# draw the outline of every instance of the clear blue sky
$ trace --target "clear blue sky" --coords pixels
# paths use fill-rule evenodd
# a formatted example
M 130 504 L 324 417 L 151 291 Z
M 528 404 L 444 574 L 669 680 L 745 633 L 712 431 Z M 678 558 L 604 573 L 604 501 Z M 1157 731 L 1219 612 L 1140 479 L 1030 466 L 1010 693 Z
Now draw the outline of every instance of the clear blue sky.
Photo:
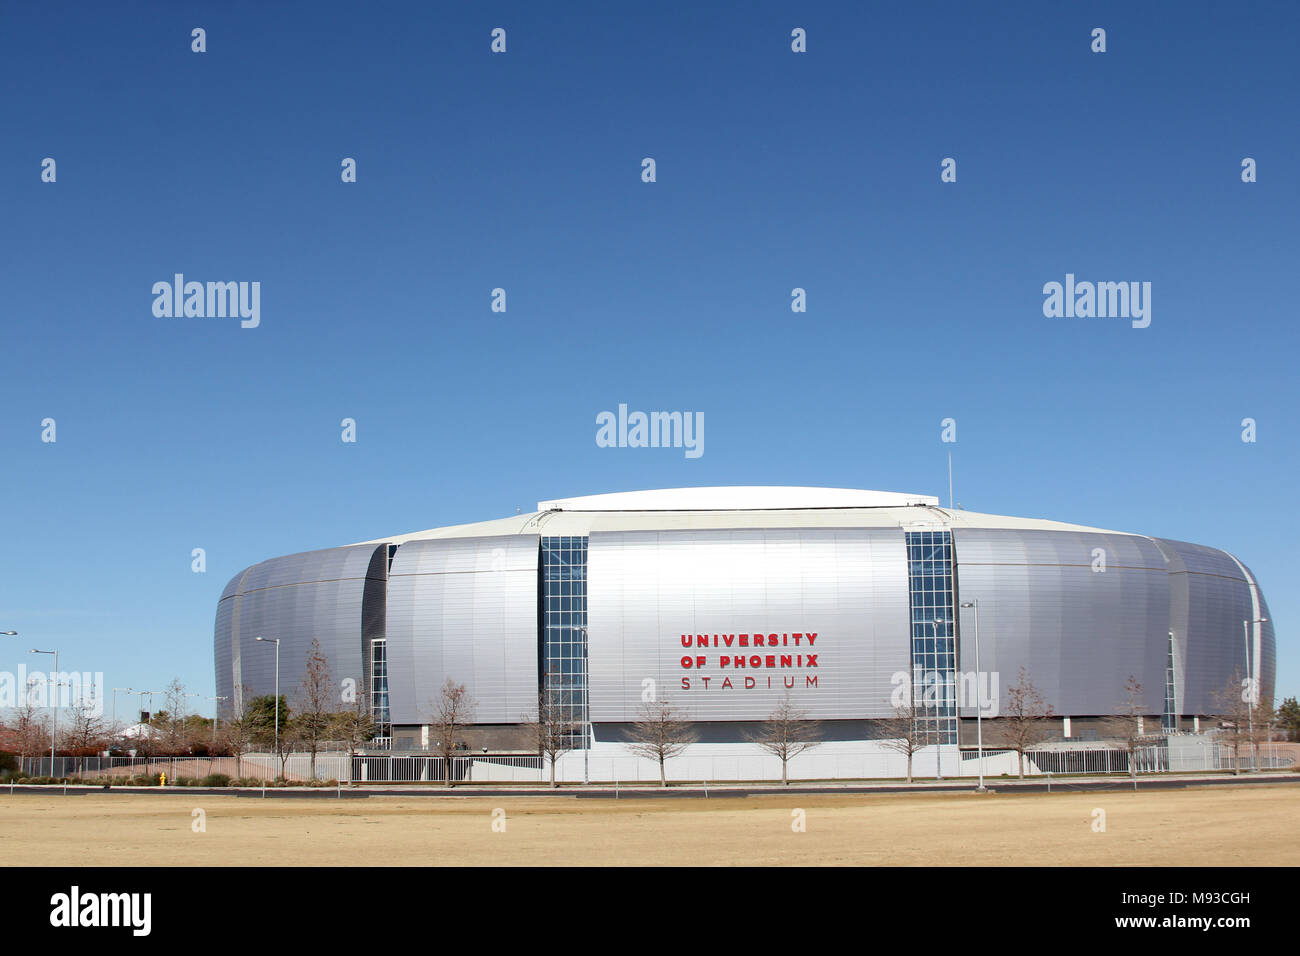
M 0 671 L 43 665 L 27 647 L 59 647 L 65 668 L 105 672 L 108 685 L 159 688 L 173 677 L 213 694 L 212 623 L 221 588 L 238 569 L 276 555 L 531 510 L 540 498 L 692 484 L 808 484 L 946 494 L 946 451 L 953 450 L 958 500 L 969 510 L 1043 517 L 1204 543 L 1232 551 L 1258 574 L 1278 626 L 1279 696 L 1300 693 L 1294 480 L 1297 446 L 1296 317 L 1300 61 L 1296 4 L 736 4 L 173 4 L 8 6 L 0 26 L 4 404 L 0 422 L 0 630 Z M 179 271 L 191 279 L 260 281 L 261 327 L 243 330 L 236 319 L 154 317 L 151 285 Z M 1152 322 L 1044 318 L 1042 286 L 1070 272 L 1082 279 L 1152 282 Z M 597 448 L 595 415 L 618 407 L 704 412 L 706 450 Z M 958 420 L 957 445 L 940 443 L 942 418 Z M 358 183 L 339 182 L 342 158 L 357 159 Z M 958 182 L 939 183 L 942 158 L 957 159 Z M 1090 53 L 1091 28 L 1107 29 L 1107 53 Z M 792 28 L 807 29 L 808 53 L 790 52 Z M 790 312 L 793 287 L 807 289 L 808 313 Z M 489 311 L 492 288 L 507 289 L 508 312 Z M 507 54 L 488 51 L 496 26 L 507 29 Z M 1258 183 L 1240 182 L 1245 156 L 1258 160 Z M 1242 418 L 1258 420 L 1258 442 L 1240 441 Z M 207 53 L 190 52 L 193 27 L 207 29 Z M 207 549 L 207 574 L 189 570 L 194 547 Z M 357 444 L 340 441 L 342 418 L 357 420 Z M 57 160 L 57 183 L 40 182 L 42 158 Z M 640 181 L 645 156 L 657 160 L 657 183 Z M 57 420 L 57 443 L 40 441 L 45 417 Z

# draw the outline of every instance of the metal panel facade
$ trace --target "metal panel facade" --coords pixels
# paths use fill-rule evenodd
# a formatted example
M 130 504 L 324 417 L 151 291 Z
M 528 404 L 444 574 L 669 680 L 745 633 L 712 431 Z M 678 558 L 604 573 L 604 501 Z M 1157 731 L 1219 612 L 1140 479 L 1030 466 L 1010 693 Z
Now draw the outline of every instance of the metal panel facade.
M 625 722 L 639 718 L 645 680 L 653 680 L 657 696 L 679 706 L 692 720 L 765 720 L 785 693 L 785 678 L 793 679 L 792 698 L 812 719 L 847 719 L 885 716 L 889 711 L 893 674 L 909 675 L 907 562 L 902 531 L 897 529 L 786 529 L 763 530 L 592 533 L 588 553 L 589 647 L 592 721 Z M 751 646 L 755 633 L 775 637 L 779 646 Z M 793 643 L 794 634 L 816 634 L 814 645 Z M 708 635 L 710 647 L 696 646 L 696 635 Z M 745 656 L 746 667 L 734 667 L 735 656 Z M 692 647 L 683 647 L 682 635 L 692 637 Z M 808 666 L 807 654 L 818 655 L 814 666 Z M 698 655 L 707 658 L 704 667 L 695 666 Z M 793 666 L 780 666 L 788 654 Z M 804 654 L 804 667 L 793 663 Z M 742 634 L 750 647 L 739 646 Z
M 365 575 L 374 545 L 293 554 L 263 562 L 242 572 L 242 581 L 226 588 L 229 595 L 219 605 L 216 629 L 218 695 L 237 701 L 246 685 L 256 695 L 273 693 L 275 685 L 275 644 L 254 642 L 257 635 L 280 639 L 280 690 L 292 708 L 314 637 L 330 663 L 331 680 L 341 691 L 346 678 L 361 682 L 361 609 Z
M 1212 714 L 1224 708 L 1219 699 L 1234 676 L 1243 677 L 1247 674 L 1247 634 L 1242 623 L 1269 616 L 1262 592 L 1252 587 L 1246 571 L 1226 552 L 1182 541 L 1156 539 L 1168 557 L 1172 596 L 1171 625 L 1175 635 L 1176 687 L 1180 711 L 1185 714 Z M 1251 663 L 1257 664 L 1263 694 L 1272 695 L 1275 652 L 1272 623 L 1251 626 Z
M 588 647 L 593 722 L 625 723 L 639 718 L 645 682 L 697 721 L 760 721 L 768 718 L 792 677 L 795 704 L 817 720 L 888 717 L 895 674 L 910 672 L 908 567 L 903 528 L 878 528 L 665 529 L 589 533 L 587 573 Z M 978 600 L 982 670 L 997 674 L 1001 708 L 1021 666 L 1060 716 L 1113 714 L 1123 703 L 1123 682 L 1132 673 L 1144 684 L 1147 711 L 1163 711 L 1168 632 L 1174 632 L 1175 694 L 1179 714 L 1212 714 L 1233 672 L 1246 673 L 1247 645 L 1265 697 L 1273 693 L 1276 647 L 1272 621 L 1243 630 L 1243 622 L 1271 615 L 1250 571 L 1224 551 L 1183 542 L 1098 532 L 957 528 L 952 531 L 957 567 L 957 602 Z M 313 637 L 319 639 L 336 684 L 361 676 L 365 642 L 387 636 L 390 714 L 395 725 L 422 724 L 445 677 L 467 684 L 477 703 L 476 722 L 511 724 L 536 713 L 539 644 L 539 539 L 537 534 L 407 540 L 388 563 L 388 545 L 368 544 L 286 556 L 252 566 L 229 580 L 218 604 L 213 637 L 218 692 L 237 707 L 242 686 L 267 695 L 274 685 L 275 646 L 253 642 L 256 635 L 282 639 L 280 691 L 293 700 Z M 959 609 L 959 667 L 963 675 L 975 672 L 973 613 Z
M 538 539 L 537 535 L 407 541 L 399 547 L 390 569 L 387 620 L 390 709 L 393 724 L 427 724 L 433 702 L 446 677 L 466 685 L 476 704 L 475 723 L 518 723 L 527 715 L 535 716 L 537 707 Z
M 1162 713 L 1169 624 L 1168 578 L 1162 553 L 1149 540 L 1133 536 L 1029 530 L 960 529 L 954 531 L 960 602 L 977 601 L 981 670 L 997 676 L 1001 711 L 1022 667 L 1057 715 L 1096 715 L 1116 713 L 1125 702 L 1124 684 L 1131 673 L 1143 684 L 1145 705 L 1150 714 Z M 967 608 L 960 613 L 960 668 L 963 673 L 975 672 L 974 613 Z M 975 706 L 964 706 L 962 716 L 975 717 Z

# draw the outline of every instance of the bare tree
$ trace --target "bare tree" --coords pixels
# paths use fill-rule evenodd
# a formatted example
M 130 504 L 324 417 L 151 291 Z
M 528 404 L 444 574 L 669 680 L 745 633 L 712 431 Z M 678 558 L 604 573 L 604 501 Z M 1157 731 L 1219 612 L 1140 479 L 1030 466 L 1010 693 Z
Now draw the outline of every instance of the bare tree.
M 347 763 L 348 783 L 352 783 L 351 774 L 352 756 L 362 744 L 374 737 L 377 727 L 371 709 L 371 702 L 364 681 L 360 681 L 353 700 L 344 700 L 345 708 L 335 713 L 332 718 L 330 732 L 333 737 L 345 745 L 347 753 Z
M 242 709 L 235 713 L 233 701 L 231 705 L 231 716 L 221 727 L 221 746 L 236 759 L 236 777 L 242 777 L 242 757 L 251 750 L 257 727 L 257 722 L 252 709 L 251 703 L 254 698 L 251 687 L 245 686 L 241 695 Z
M 287 781 L 287 760 L 304 743 L 301 731 L 301 725 L 297 715 L 282 718 L 278 743 L 279 747 L 278 754 L 280 769 L 279 779 Z
M 893 708 L 893 715 L 878 722 L 885 738 L 881 740 L 882 746 L 906 756 L 907 762 L 907 782 L 913 782 L 913 756 L 926 746 L 928 734 L 925 727 L 923 709 L 916 705 L 912 681 L 907 681 L 908 695 L 907 699 Z
M 1277 720 L 1277 712 L 1272 701 L 1268 699 L 1259 699 L 1254 704 L 1253 721 L 1248 718 L 1248 734 L 1250 738 L 1253 755 L 1252 764 L 1257 767 L 1257 757 L 1261 743 L 1267 743 L 1272 740 L 1273 730 Z
M 444 763 L 446 787 L 452 786 L 454 750 L 463 743 L 461 736 L 466 726 L 473 721 L 475 703 L 469 695 L 465 685 L 456 683 L 451 677 L 447 677 L 440 690 L 438 698 L 431 705 L 432 715 L 430 723 L 430 732 L 436 745 L 440 749 Z
M 35 704 L 30 694 L 24 696 L 22 705 L 15 709 L 14 724 L 15 738 L 20 757 L 34 757 L 48 750 L 50 741 L 50 727 L 48 719 Z
M 628 749 L 636 755 L 657 761 L 661 778 L 661 785 L 666 787 L 666 760 L 679 755 L 692 743 L 698 739 L 694 728 L 675 707 L 666 701 L 655 701 L 642 705 L 642 718 L 633 724 Z
M 796 756 L 820 745 L 821 723 L 808 720 L 807 713 L 795 705 L 789 687 L 766 722 L 747 738 L 782 761 L 782 783 L 788 785 L 788 762 Z
M 303 679 L 299 685 L 296 702 L 295 735 L 310 755 L 310 777 L 316 779 L 316 759 L 322 742 L 329 738 L 335 720 L 333 683 L 330 672 L 328 660 L 321 651 L 318 639 L 314 638 L 307 655 Z
M 1239 671 L 1234 671 L 1225 685 L 1211 694 L 1212 704 L 1217 712 L 1214 716 L 1218 725 L 1215 729 L 1215 735 L 1233 749 L 1234 775 L 1241 772 L 1243 749 L 1252 742 L 1251 727 L 1253 723 L 1250 698 L 1250 687 Z
M 252 745 L 260 751 L 274 754 L 279 758 L 281 779 L 283 779 L 288 757 L 292 752 L 296 736 L 294 716 L 285 695 L 276 696 L 268 694 L 245 698 L 247 710 L 244 719 L 251 734 Z
M 178 678 L 174 678 L 167 686 L 164 693 L 164 710 L 153 715 L 149 724 L 159 733 L 158 743 L 166 753 L 177 755 L 188 752 L 190 742 L 186 718 L 187 696 L 184 686 Z
M 536 718 L 526 715 L 522 720 L 523 726 L 535 743 L 539 755 L 550 764 L 550 787 L 556 788 L 556 763 L 562 755 L 577 748 L 585 728 L 574 712 L 575 705 L 573 692 L 565 687 L 559 674 L 551 673 L 545 678 L 538 697 L 538 708 Z
M 69 728 L 62 734 L 62 750 L 70 756 L 90 756 L 104 749 L 107 732 L 107 723 L 94 705 L 84 700 L 80 705 L 71 709 L 71 719 Z
M 1157 739 L 1158 734 L 1149 731 L 1146 726 L 1147 710 L 1144 700 L 1144 687 L 1135 675 L 1129 675 L 1122 689 L 1123 697 L 1115 716 L 1105 721 L 1104 726 L 1107 734 L 1121 742 L 1128 755 L 1130 775 L 1136 778 L 1137 770 L 1137 751 Z
M 1024 753 L 1028 750 L 1052 737 L 1054 732 L 1050 719 L 1053 715 L 1052 709 L 1030 679 L 1025 668 L 1021 667 L 1016 681 L 1007 691 L 1007 706 L 1000 712 L 995 728 L 995 739 L 1001 745 L 1018 753 L 1018 776 L 1023 779 Z

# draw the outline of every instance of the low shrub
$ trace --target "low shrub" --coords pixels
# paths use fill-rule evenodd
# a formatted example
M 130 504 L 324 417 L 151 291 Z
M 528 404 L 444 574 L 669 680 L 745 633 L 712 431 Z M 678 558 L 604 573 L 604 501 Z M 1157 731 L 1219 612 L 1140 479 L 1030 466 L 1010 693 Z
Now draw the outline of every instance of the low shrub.
M 200 782 L 202 786 L 209 787 L 225 787 L 230 785 L 231 779 L 228 775 L 220 773 L 212 773 L 203 778 Z

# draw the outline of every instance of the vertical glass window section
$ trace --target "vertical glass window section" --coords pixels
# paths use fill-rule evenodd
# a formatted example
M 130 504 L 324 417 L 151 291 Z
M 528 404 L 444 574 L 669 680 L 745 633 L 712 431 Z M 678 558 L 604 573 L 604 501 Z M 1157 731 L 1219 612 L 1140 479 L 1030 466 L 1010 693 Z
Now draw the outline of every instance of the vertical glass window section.
M 957 703 L 956 699 L 953 550 L 950 531 L 905 532 L 908 558 L 914 700 L 926 743 L 954 745 L 957 741 Z
M 1169 637 L 1167 656 L 1165 702 L 1162 724 L 1162 729 L 1166 734 L 1175 732 L 1177 728 L 1177 723 L 1173 644 L 1173 634 L 1171 630 Z
M 386 658 L 386 639 L 376 639 L 372 641 L 371 678 L 371 712 L 376 726 L 375 737 L 386 739 L 391 737 L 391 724 L 390 719 L 388 681 Z
M 584 536 L 541 537 L 543 616 L 541 691 L 548 694 L 548 700 L 564 712 L 566 722 L 582 727 L 576 742 L 581 748 L 589 745 L 586 723 L 587 679 L 587 562 L 588 538 Z

